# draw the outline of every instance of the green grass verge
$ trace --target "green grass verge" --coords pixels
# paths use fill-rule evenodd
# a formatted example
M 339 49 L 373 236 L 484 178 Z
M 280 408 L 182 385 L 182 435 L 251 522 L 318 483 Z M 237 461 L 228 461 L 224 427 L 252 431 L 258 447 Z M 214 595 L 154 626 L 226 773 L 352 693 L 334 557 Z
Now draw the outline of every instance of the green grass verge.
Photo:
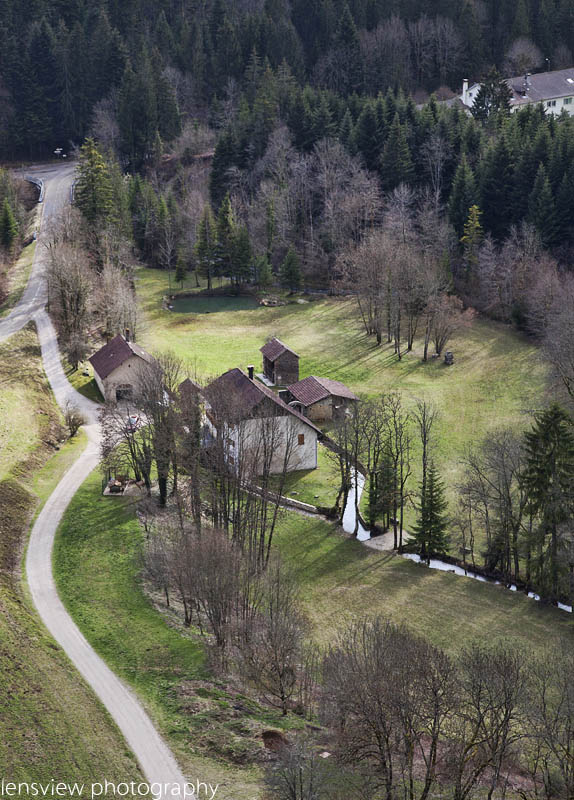
M 60 446 L 60 416 L 42 370 L 39 344 L 32 329 L 26 329 L 0 346 L 0 651 L 0 763 L 5 780 L 49 782 L 53 777 L 62 781 L 141 780 L 141 772 L 112 721 L 61 650 L 46 632 L 22 587 L 20 566 L 30 522 L 79 453 L 86 441 L 83 433 Z
M 165 736 L 187 774 L 220 785 L 218 796 L 225 800 L 249 800 L 257 795 L 258 769 L 249 765 L 261 758 L 261 732 L 266 729 L 302 724 L 299 719 L 290 717 L 287 723 L 276 713 L 242 694 L 237 688 L 212 680 L 206 664 L 203 647 L 191 633 L 182 627 L 175 614 L 160 610 L 145 594 L 140 579 L 142 532 L 135 518 L 135 505 L 126 498 L 102 498 L 100 475 L 95 471 L 80 489 L 66 513 L 57 535 L 54 557 L 54 569 L 59 593 L 82 632 L 111 668 L 136 690 Z
M 37 244 L 36 239 L 28 245 L 24 247 L 18 259 L 8 268 L 7 275 L 7 294 L 0 306 L 0 317 L 6 316 L 20 299 L 28 282 L 32 270 Z
M 103 403 L 103 398 L 95 380 L 93 377 L 93 370 L 91 365 L 87 366 L 88 375 L 83 375 L 84 367 L 80 366 L 78 369 L 74 370 L 64 358 L 62 364 L 68 381 L 78 393 L 91 400 L 97 403 Z

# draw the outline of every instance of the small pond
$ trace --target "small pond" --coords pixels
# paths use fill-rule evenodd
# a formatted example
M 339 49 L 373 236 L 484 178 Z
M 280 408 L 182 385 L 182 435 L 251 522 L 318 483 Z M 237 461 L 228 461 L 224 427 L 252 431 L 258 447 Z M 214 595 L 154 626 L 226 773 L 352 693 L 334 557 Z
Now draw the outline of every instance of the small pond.
M 250 296 L 209 296 L 197 294 L 177 296 L 171 303 L 173 313 L 189 313 L 202 314 L 256 309 L 260 307 L 257 298 Z

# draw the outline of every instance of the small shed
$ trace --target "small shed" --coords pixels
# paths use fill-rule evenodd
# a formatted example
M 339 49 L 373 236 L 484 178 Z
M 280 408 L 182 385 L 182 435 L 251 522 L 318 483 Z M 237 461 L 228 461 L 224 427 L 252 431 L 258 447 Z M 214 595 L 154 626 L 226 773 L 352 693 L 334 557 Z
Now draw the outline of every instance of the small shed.
M 292 349 L 276 338 L 272 338 L 260 349 L 263 356 L 263 374 L 272 384 L 281 385 L 286 385 L 299 381 L 299 356 Z
M 285 395 L 285 399 L 291 406 L 298 407 L 311 421 L 322 421 L 336 419 L 342 416 L 350 406 L 358 401 L 358 397 L 339 381 L 314 376 L 310 376 L 302 380 L 288 386 Z

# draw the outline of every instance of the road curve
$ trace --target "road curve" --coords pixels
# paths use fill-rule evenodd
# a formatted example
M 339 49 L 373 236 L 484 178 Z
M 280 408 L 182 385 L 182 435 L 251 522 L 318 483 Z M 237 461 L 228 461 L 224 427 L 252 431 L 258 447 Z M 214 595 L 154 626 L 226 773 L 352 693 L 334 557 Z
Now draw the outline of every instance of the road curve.
M 68 199 L 73 176 L 71 165 L 35 169 L 32 174 L 45 180 L 45 194 L 42 229 L 39 235 L 34 264 L 28 285 L 20 301 L 9 316 L 0 321 L 0 341 L 15 333 L 31 320 L 35 322 L 41 347 L 44 369 L 56 399 L 62 409 L 69 400 L 81 410 L 87 421 L 88 445 L 60 482 L 44 506 L 32 529 L 26 557 L 26 574 L 32 599 L 46 627 L 103 703 L 122 733 L 135 756 L 148 782 L 156 785 L 155 797 L 167 798 L 184 796 L 185 779 L 169 749 L 141 704 L 132 692 L 107 666 L 91 647 L 67 612 L 58 595 L 52 572 L 52 551 L 56 531 L 66 509 L 83 482 L 98 464 L 100 436 L 97 405 L 76 392 L 67 380 L 62 367 L 56 332 L 45 309 L 46 292 L 44 275 L 47 257 L 46 244 L 50 224 L 58 218 Z

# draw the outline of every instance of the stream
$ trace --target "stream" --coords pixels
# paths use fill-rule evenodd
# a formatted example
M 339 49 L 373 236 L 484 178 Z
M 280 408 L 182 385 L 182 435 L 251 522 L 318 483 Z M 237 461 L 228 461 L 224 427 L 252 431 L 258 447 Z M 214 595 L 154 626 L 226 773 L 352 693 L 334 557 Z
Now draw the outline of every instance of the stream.
M 353 534 L 355 530 L 355 495 L 358 491 L 358 503 L 360 501 L 366 479 L 361 473 L 357 473 L 348 496 L 343 516 L 342 524 L 344 532 Z M 460 576 L 495 585 L 503 585 L 500 581 L 483 576 L 462 567 L 432 558 L 428 568 L 453 573 Z M 370 532 L 359 522 L 357 539 L 362 542 L 368 541 L 371 537 Z M 403 557 L 417 563 L 422 563 L 419 554 L 404 553 Z M 558 602 L 557 607 L 563 611 L 572 613 L 572 606 Z M 540 596 L 533 592 L 529 592 L 528 597 L 536 601 L 540 601 Z M 507 589 L 514 592 L 518 591 L 517 586 L 513 584 Z

